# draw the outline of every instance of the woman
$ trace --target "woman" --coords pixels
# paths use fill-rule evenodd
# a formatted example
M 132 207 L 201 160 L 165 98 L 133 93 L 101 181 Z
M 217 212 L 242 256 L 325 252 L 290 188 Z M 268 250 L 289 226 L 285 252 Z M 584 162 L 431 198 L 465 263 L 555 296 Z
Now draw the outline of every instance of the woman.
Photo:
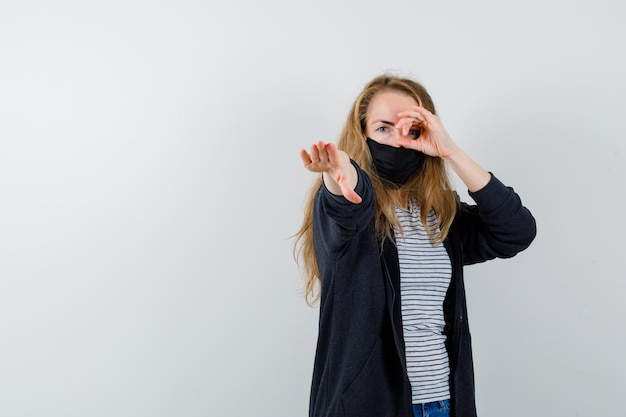
M 300 153 L 305 168 L 321 175 L 311 190 L 302 227 L 297 235 L 296 245 L 306 273 L 306 294 L 310 303 L 321 297 L 318 340 L 310 399 L 310 416 L 407 417 L 424 415 L 470 417 L 475 416 L 474 379 L 462 266 L 497 258 L 511 257 L 528 247 L 536 233 L 535 221 L 516 193 L 475 162 L 456 145 L 438 118 L 431 98 L 422 85 L 408 79 L 383 74 L 366 85 L 354 104 L 337 145 L 319 141 Z M 460 202 L 447 177 L 446 163 L 464 182 L 476 204 L 471 206 Z

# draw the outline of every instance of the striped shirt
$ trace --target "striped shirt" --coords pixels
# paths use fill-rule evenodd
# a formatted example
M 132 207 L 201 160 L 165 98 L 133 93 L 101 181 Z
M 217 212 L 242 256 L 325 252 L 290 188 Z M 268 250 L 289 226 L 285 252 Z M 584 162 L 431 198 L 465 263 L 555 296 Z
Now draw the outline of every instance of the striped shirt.
M 412 387 L 412 400 L 414 404 L 426 403 L 450 398 L 449 380 L 450 368 L 445 344 L 443 303 L 451 278 L 451 263 L 445 247 L 441 244 L 433 245 L 421 221 L 419 205 L 411 201 L 409 209 L 396 208 L 396 214 L 403 230 L 395 230 L 395 235 L 399 259 L 401 284 L 401 305 L 408 377 Z M 436 227 L 436 217 L 432 210 L 426 219 L 432 230 Z

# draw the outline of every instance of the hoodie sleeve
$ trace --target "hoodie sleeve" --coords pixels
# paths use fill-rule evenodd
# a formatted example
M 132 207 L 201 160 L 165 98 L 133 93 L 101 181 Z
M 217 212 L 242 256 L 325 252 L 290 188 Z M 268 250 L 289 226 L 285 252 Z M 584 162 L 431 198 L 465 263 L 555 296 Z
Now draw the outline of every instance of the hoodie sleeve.
M 520 198 L 511 187 L 507 187 L 492 174 L 489 183 L 479 191 L 468 193 L 476 201 L 476 205 L 461 204 L 456 221 L 463 246 L 463 254 L 464 264 L 473 264 L 496 258 L 510 258 L 527 248 L 536 237 L 536 223 L 534 217 L 527 208 L 523 206 Z
M 342 196 L 334 195 L 322 184 L 318 190 L 315 198 L 313 219 L 318 249 L 324 249 L 331 252 L 336 252 L 347 242 L 371 225 L 372 219 L 374 215 L 376 202 L 372 185 L 368 176 L 355 162 L 351 161 L 357 171 L 358 181 L 354 191 L 362 197 L 361 203 L 355 204 L 349 201 Z

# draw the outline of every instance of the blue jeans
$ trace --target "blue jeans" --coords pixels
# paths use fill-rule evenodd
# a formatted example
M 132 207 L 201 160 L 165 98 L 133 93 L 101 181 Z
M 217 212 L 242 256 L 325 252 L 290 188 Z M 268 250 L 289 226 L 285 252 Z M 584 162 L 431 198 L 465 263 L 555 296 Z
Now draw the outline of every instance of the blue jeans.
M 438 401 L 422 404 L 413 405 L 413 412 L 415 417 L 450 417 L 450 400 L 441 400 L 443 401 Z

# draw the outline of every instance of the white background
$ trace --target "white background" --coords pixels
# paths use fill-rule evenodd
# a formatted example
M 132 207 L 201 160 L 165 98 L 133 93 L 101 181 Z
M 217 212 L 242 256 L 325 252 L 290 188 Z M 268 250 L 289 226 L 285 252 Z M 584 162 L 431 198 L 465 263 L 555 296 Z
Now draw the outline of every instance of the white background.
M 297 151 L 317 140 L 335 141 L 354 98 L 368 80 L 385 71 L 416 78 L 427 86 L 451 135 L 472 157 L 518 191 L 538 221 L 538 238 L 518 257 L 465 268 L 475 355 L 478 413 L 483 417 L 620 415 L 626 364 L 623 186 L 626 180 L 623 112 L 626 108 L 623 7 L 619 1 L 327 1 L 39 1 L 1 1 L 0 8 L 0 416 L 164 416 L 306 416 L 319 310 L 306 307 L 300 293 L 302 280 L 292 256 L 292 237 L 301 222 L 304 197 L 315 176 L 301 167 Z

